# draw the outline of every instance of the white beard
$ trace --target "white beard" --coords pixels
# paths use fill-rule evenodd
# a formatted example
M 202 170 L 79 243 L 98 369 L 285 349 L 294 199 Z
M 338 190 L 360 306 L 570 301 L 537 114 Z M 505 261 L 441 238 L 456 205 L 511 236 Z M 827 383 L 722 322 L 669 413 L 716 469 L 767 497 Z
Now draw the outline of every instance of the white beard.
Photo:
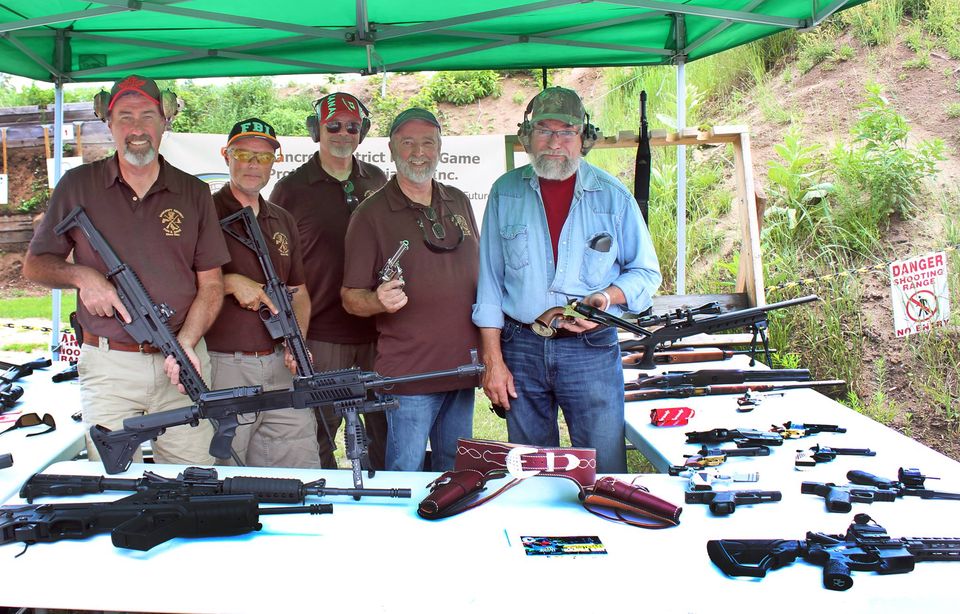
M 406 179 L 414 183 L 421 184 L 427 182 L 434 176 L 439 160 L 435 160 L 432 164 L 422 167 L 415 167 L 407 161 L 399 158 L 394 160 L 398 174 L 402 175 Z
M 137 167 L 144 167 L 152 163 L 156 158 L 156 149 L 151 145 L 149 149 L 140 153 L 136 153 L 128 149 L 125 150 L 123 156 L 124 160 L 130 164 Z
M 576 173 L 579 164 L 579 160 L 574 158 L 566 157 L 560 160 L 545 158 L 543 153 L 532 158 L 532 165 L 537 175 L 542 178 L 550 180 L 563 180 L 567 179 Z
M 352 156 L 354 152 L 354 147 L 351 145 L 339 145 L 329 144 L 328 151 L 331 156 L 338 158 L 347 158 Z

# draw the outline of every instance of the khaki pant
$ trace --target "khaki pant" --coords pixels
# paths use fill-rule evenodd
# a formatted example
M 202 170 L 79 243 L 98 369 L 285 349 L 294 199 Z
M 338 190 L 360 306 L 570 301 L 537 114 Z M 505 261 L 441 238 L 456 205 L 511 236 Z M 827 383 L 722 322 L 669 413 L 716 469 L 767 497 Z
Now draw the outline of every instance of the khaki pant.
M 124 419 L 131 417 L 191 406 L 192 401 L 188 396 L 180 394 L 176 386 L 172 385 L 163 368 L 165 356 L 159 353 L 150 354 L 111 350 L 106 340 L 101 340 L 100 347 L 83 343 L 78 364 L 81 405 L 86 426 L 98 424 L 114 430 L 122 428 Z M 183 425 L 170 428 L 152 444 L 154 459 L 157 463 L 209 465 L 215 460 L 208 452 L 213 429 L 209 421 L 203 419 L 197 427 Z M 209 383 L 210 363 L 205 344 L 202 339 L 194 349 L 201 362 L 201 373 L 205 381 Z M 100 457 L 88 433 L 86 439 L 88 456 L 91 461 L 99 461 Z M 142 462 L 142 453 L 138 450 L 134 457 L 133 462 Z
M 373 370 L 375 355 L 375 343 L 363 344 L 336 344 L 307 339 L 308 348 L 312 355 L 315 369 L 319 372 L 358 367 L 365 371 Z M 380 470 L 385 469 L 385 456 L 387 437 L 387 422 L 384 412 L 373 412 L 361 416 L 368 439 L 368 453 L 371 469 Z M 338 468 L 333 453 L 333 447 L 329 438 L 320 421 L 325 423 L 331 437 L 335 437 L 344 418 L 335 415 L 332 409 L 316 410 L 318 423 L 317 439 L 319 444 L 320 458 L 323 468 L 332 469 Z
M 320 468 L 318 444 L 316 435 L 317 425 L 314 413 L 308 409 L 283 408 L 238 416 L 240 425 L 233 440 L 232 449 L 242 463 L 248 466 L 314 468 Z M 213 388 L 218 389 L 240 386 L 261 385 L 266 390 L 290 389 L 292 382 L 292 375 L 284 364 L 282 348 L 267 356 L 250 356 L 239 353 L 210 352 Z M 236 465 L 234 459 L 217 459 L 217 465 Z

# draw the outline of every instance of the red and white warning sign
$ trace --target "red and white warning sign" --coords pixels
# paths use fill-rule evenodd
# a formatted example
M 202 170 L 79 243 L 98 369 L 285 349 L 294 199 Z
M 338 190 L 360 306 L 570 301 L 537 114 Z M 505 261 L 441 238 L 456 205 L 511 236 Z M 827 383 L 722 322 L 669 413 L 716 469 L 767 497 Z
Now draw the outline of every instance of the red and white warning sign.
M 946 252 L 938 252 L 905 260 L 892 262 L 890 266 L 891 292 L 896 337 L 903 337 L 946 325 L 949 320 L 948 264 Z
M 80 350 L 75 333 L 71 331 L 64 331 L 60 333 L 59 350 L 59 359 L 74 362 L 78 361 L 80 354 Z

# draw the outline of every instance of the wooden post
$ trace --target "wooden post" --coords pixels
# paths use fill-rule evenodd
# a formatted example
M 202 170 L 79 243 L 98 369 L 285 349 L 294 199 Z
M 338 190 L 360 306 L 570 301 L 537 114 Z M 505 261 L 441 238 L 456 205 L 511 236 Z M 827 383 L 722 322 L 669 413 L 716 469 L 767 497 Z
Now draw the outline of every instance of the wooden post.
M 42 126 L 43 133 L 45 154 L 45 159 L 51 159 L 51 152 L 49 138 L 49 130 L 47 124 Z
M 74 122 L 74 126 L 76 146 L 76 155 L 81 157 L 81 160 L 83 156 L 82 141 L 82 137 L 81 133 L 82 129 L 82 122 Z
M 2 143 L 2 162 L 3 174 L 7 174 L 7 148 L 6 135 L 7 127 L 0 127 L 0 143 Z

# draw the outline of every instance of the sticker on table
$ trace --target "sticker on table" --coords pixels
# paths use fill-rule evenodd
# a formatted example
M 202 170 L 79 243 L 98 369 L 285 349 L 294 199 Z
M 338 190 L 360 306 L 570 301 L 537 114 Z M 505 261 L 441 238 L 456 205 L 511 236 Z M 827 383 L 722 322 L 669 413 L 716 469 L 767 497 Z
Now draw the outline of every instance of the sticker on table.
M 548 556 L 598 554 L 607 554 L 606 550 L 598 536 L 522 536 L 521 539 L 525 553 L 529 555 L 543 555 Z

